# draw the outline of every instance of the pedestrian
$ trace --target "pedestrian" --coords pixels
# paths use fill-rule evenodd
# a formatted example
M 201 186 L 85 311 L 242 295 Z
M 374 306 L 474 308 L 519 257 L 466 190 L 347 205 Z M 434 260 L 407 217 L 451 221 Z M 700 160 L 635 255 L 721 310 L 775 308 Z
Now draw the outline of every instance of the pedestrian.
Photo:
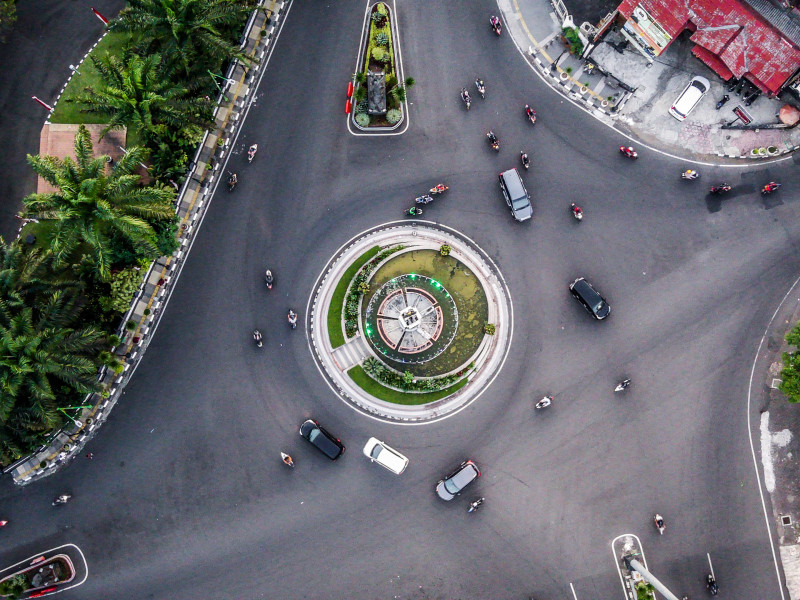
M 94 455 L 92 454 L 94 453 L 90 452 L 86 454 L 86 458 L 90 460 L 92 460 Z

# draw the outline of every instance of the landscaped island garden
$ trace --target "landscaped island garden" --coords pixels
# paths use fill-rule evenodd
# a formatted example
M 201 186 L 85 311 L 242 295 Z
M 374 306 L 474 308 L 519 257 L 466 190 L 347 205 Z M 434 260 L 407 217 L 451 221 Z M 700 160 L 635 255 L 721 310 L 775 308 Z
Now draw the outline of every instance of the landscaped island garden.
M 358 69 L 355 75 L 354 106 L 353 119 L 360 128 L 383 127 L 395 128 L 403 118 L 404 103 L 407 89 L 414 85 L 414 79 L 409 77 L 401 82 L 398 73 L 396 41 L 393 34 L 394 26 L 390 10 L 386 3 L 378 2 L 369 9 L 368 33 Z
M 337 283 L 327 315 L 328 334 L 333 346 L 338 347 L 358 335 L 366 339 L 372 354 L 347 372 L 352 381 L 367 393 L 379 399 L 398 404 L 425 404 L 453 394 L 464 386 L 475 367 L 475 358 L 487 333 L 488 301 L 480 279 L 461 261 L 449 254 L 449 249 L 411 248 L 398 244 L 390 246 L 370 248 L 354 260 Z

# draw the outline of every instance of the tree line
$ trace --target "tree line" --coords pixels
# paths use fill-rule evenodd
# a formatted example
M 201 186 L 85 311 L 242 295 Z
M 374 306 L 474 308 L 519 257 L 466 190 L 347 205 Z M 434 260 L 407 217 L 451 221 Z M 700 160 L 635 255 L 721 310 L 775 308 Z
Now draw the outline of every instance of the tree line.
M 74 139 L 75 158 L 28 155 L 28 165 L 56 191 L 27 195 L 19 216 L 27 221 L 21 237 L 9 244 L 0 238 L 0 464 L 6 465 L 36 449 L 68 421 L 70 408 L 82 404 L 87 393 L 105 393 L 97 379 L 104 366 L 121 372 L 123 364 L 113 351 L 122 341 L 114 334 L 150 262 L 177 249 L 176 192 L 170 181 L 183 182 L 189 161 L 207 128 L 213 127 L 214 98 L 217 90 L 211 74 L 222 72 L 232 60 L 246 61 L 237 43 L 255 0 L 132 0 L 109 25 L 110 33 L 126 37 L 120 51 L 89 56 L 99 81 L 62 100 L 76 105 L 82 113 L 101 116 L 107 123 L 100 136 L 114 129 L 127 128 L 129 140 L 136 140 L 119 160 L 95 155 L 89 131 L 81 124 Z M 148 165 L 146 182 L 140 173 L 140 163 Z

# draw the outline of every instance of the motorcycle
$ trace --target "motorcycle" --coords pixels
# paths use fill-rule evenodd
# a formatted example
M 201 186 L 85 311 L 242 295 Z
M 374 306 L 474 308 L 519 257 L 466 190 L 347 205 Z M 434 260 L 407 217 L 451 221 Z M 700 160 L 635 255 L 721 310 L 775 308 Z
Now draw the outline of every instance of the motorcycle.
M 262 341 L 263 337 L 261 333 L 257 330 L 254 330 L 253 334 L 253 338 L 256 345 L 260 348 L 264 345 Z
M 487 132 L 487 137 L 491 146 L 494 150 L 499 152 L 499 140 L 495 134 L 491 131 Z
M 521 161 L 523 166 L 526 170 L 529 169 L 530 163 L 527 153 L 521 152 L 520 151 L 520 155 Z
M 425 194 L 419 197 L 415 198 L 415 203 L 424 205 L 433 202 L 434 198 L 430 195 Z
M 700 174 L 696 171 L 690 169 L 686 171 L 681 173 L 681 177 L 684 179 L 694 180 L 700 177 Z
M 248 163 L 252 163 L 252 161 L 256 153 L 258 148 L 257 144 L 252 144 L 254 145 L 251 145 L 248 151 Z
M 707 576 L 707 588 L 712 595 L 717 595 L 719 590 L 715 578 L 710 572 Z
M 535 408 L 538 409 L 542 409 L 547 407 L 551 405 L 553 398 L 550 396 L 544 396 L 540 401 L 535 404 Z
M 716 105 L 716 110 L 720 110 L 729 100 L 730 98 L 728 94 L 725 94 L 718 102 Z
M 283 463 L 288 466 L 292 468 L 294 468 L 294 462 L 291 456 L 283 452 L 280 452 L 281 458 Z
M 423 212 L 422 208 L 414 206 L 404 212 L 404 216 L 410 216 L 412 217 L 421 216 Z
M 748 96 L 744 101 L 745 106 L 750 106 L 761 94 L 762 93 L 760 89 L 756 89 L 753 93 Z
M 656 527 L 662 536 L 665 530 L 665 524 L 663 518 L 660 514 L 656 514 L 655 516 L 654 514 L 654 522 Z
M 723 184 L 711 187 L 709 191 L 713 194 L 720 194 L 729 192 L 733 187 L 723 182 Z
M 71 495 L 64 494 L 59 496 L 52 502 L 52 506 L 62 505 L 67 503 L 71 497 Z
M 287 317 L 291 329 L 296 329 L 298 316 L 297 315 L 294 311 L 290 309 L 288 314 Z
M 471 105 L 471 99 L 468 92 L 466 88 L 462 88 L 461 94 L 461 98 L 464 103 L 465 103 L 467 110 L 469 110 Z
M 235 173 L 232 173 L 228 180 L 228 187 L 230 192 L 232 192 L 238 182 L 238 179 Z
M 500 19 L 496 16 L 491 16 L 490 23 L 492 28 L 496 35 L 500 36 L 502 31 L 502 25 Z
M 583 218 L 583 211 L 579 206 L 572 202 L 571 207 L 571 212 L 573 216 L 577 221 L 581 222 Z
M 623 146 L 620 146 L 619 151 L 625 156 L 629 158 L 634 159 L 638 158 L 638 154 L 632 146 L 627 147 Z
M 274 279 L 273 275 L 270 270 L 266 270 L 265 277 L 265 283 L 268 290 L 271 290 L 274 284 Z
M 485 85 L 483 81 L 479 78 L 476 78 L 475 82 L 476 86 L 477 89 L 482 99 L 485 99 Z
M 527 117 L 528 117 L 532 124 L 536 124 L 536 114 L 535 110 L 530 107 L 530 106 L 526 104 L 525 107 Z
M 0 527 L 3 527 L 8 524 L 8 522 L 7 520 L 3 520 L 1 521 L 0 522 Z
M 485 499 L 482 497 L 475 500 L 469 504 L 468 513 L 471 513 L 475 511 L 481 506 Z
M 436 195 L 441 194 L 449 190 L 448 186 L 444 184 L 437 184 L 437 185 L 429 190 L 429 194 L 432 195 Z
M 615 392 L 619 392 L 623 391 L 629 387 L 631 383 L 631 379 L 625 379 L 618 383 L 614 390 Z
M 761 195 L 767 195 L 773 192 L 778 190 L 781 186 L 781 184 L 774 182 L 770 182 L 763 187 L 761 191 Z

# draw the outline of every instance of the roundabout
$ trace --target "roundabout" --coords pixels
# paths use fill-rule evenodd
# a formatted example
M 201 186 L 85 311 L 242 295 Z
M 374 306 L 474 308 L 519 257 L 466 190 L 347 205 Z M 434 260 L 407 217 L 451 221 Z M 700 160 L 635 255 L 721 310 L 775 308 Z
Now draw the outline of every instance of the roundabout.
M 466 236 L 450 228 L 427 222 L 410 224 L 395 223 L 370 230 L 348 241 L 320 275 L 309 317 L 312 352 L 321 373 L 340 398 L 358 410 L 389 421 L 408 424 L 435 421 L 458 412 L 476 399 L 498 374 L 510 346 L 513 324 L 513 308 L 503 277 L 490 257 Z

